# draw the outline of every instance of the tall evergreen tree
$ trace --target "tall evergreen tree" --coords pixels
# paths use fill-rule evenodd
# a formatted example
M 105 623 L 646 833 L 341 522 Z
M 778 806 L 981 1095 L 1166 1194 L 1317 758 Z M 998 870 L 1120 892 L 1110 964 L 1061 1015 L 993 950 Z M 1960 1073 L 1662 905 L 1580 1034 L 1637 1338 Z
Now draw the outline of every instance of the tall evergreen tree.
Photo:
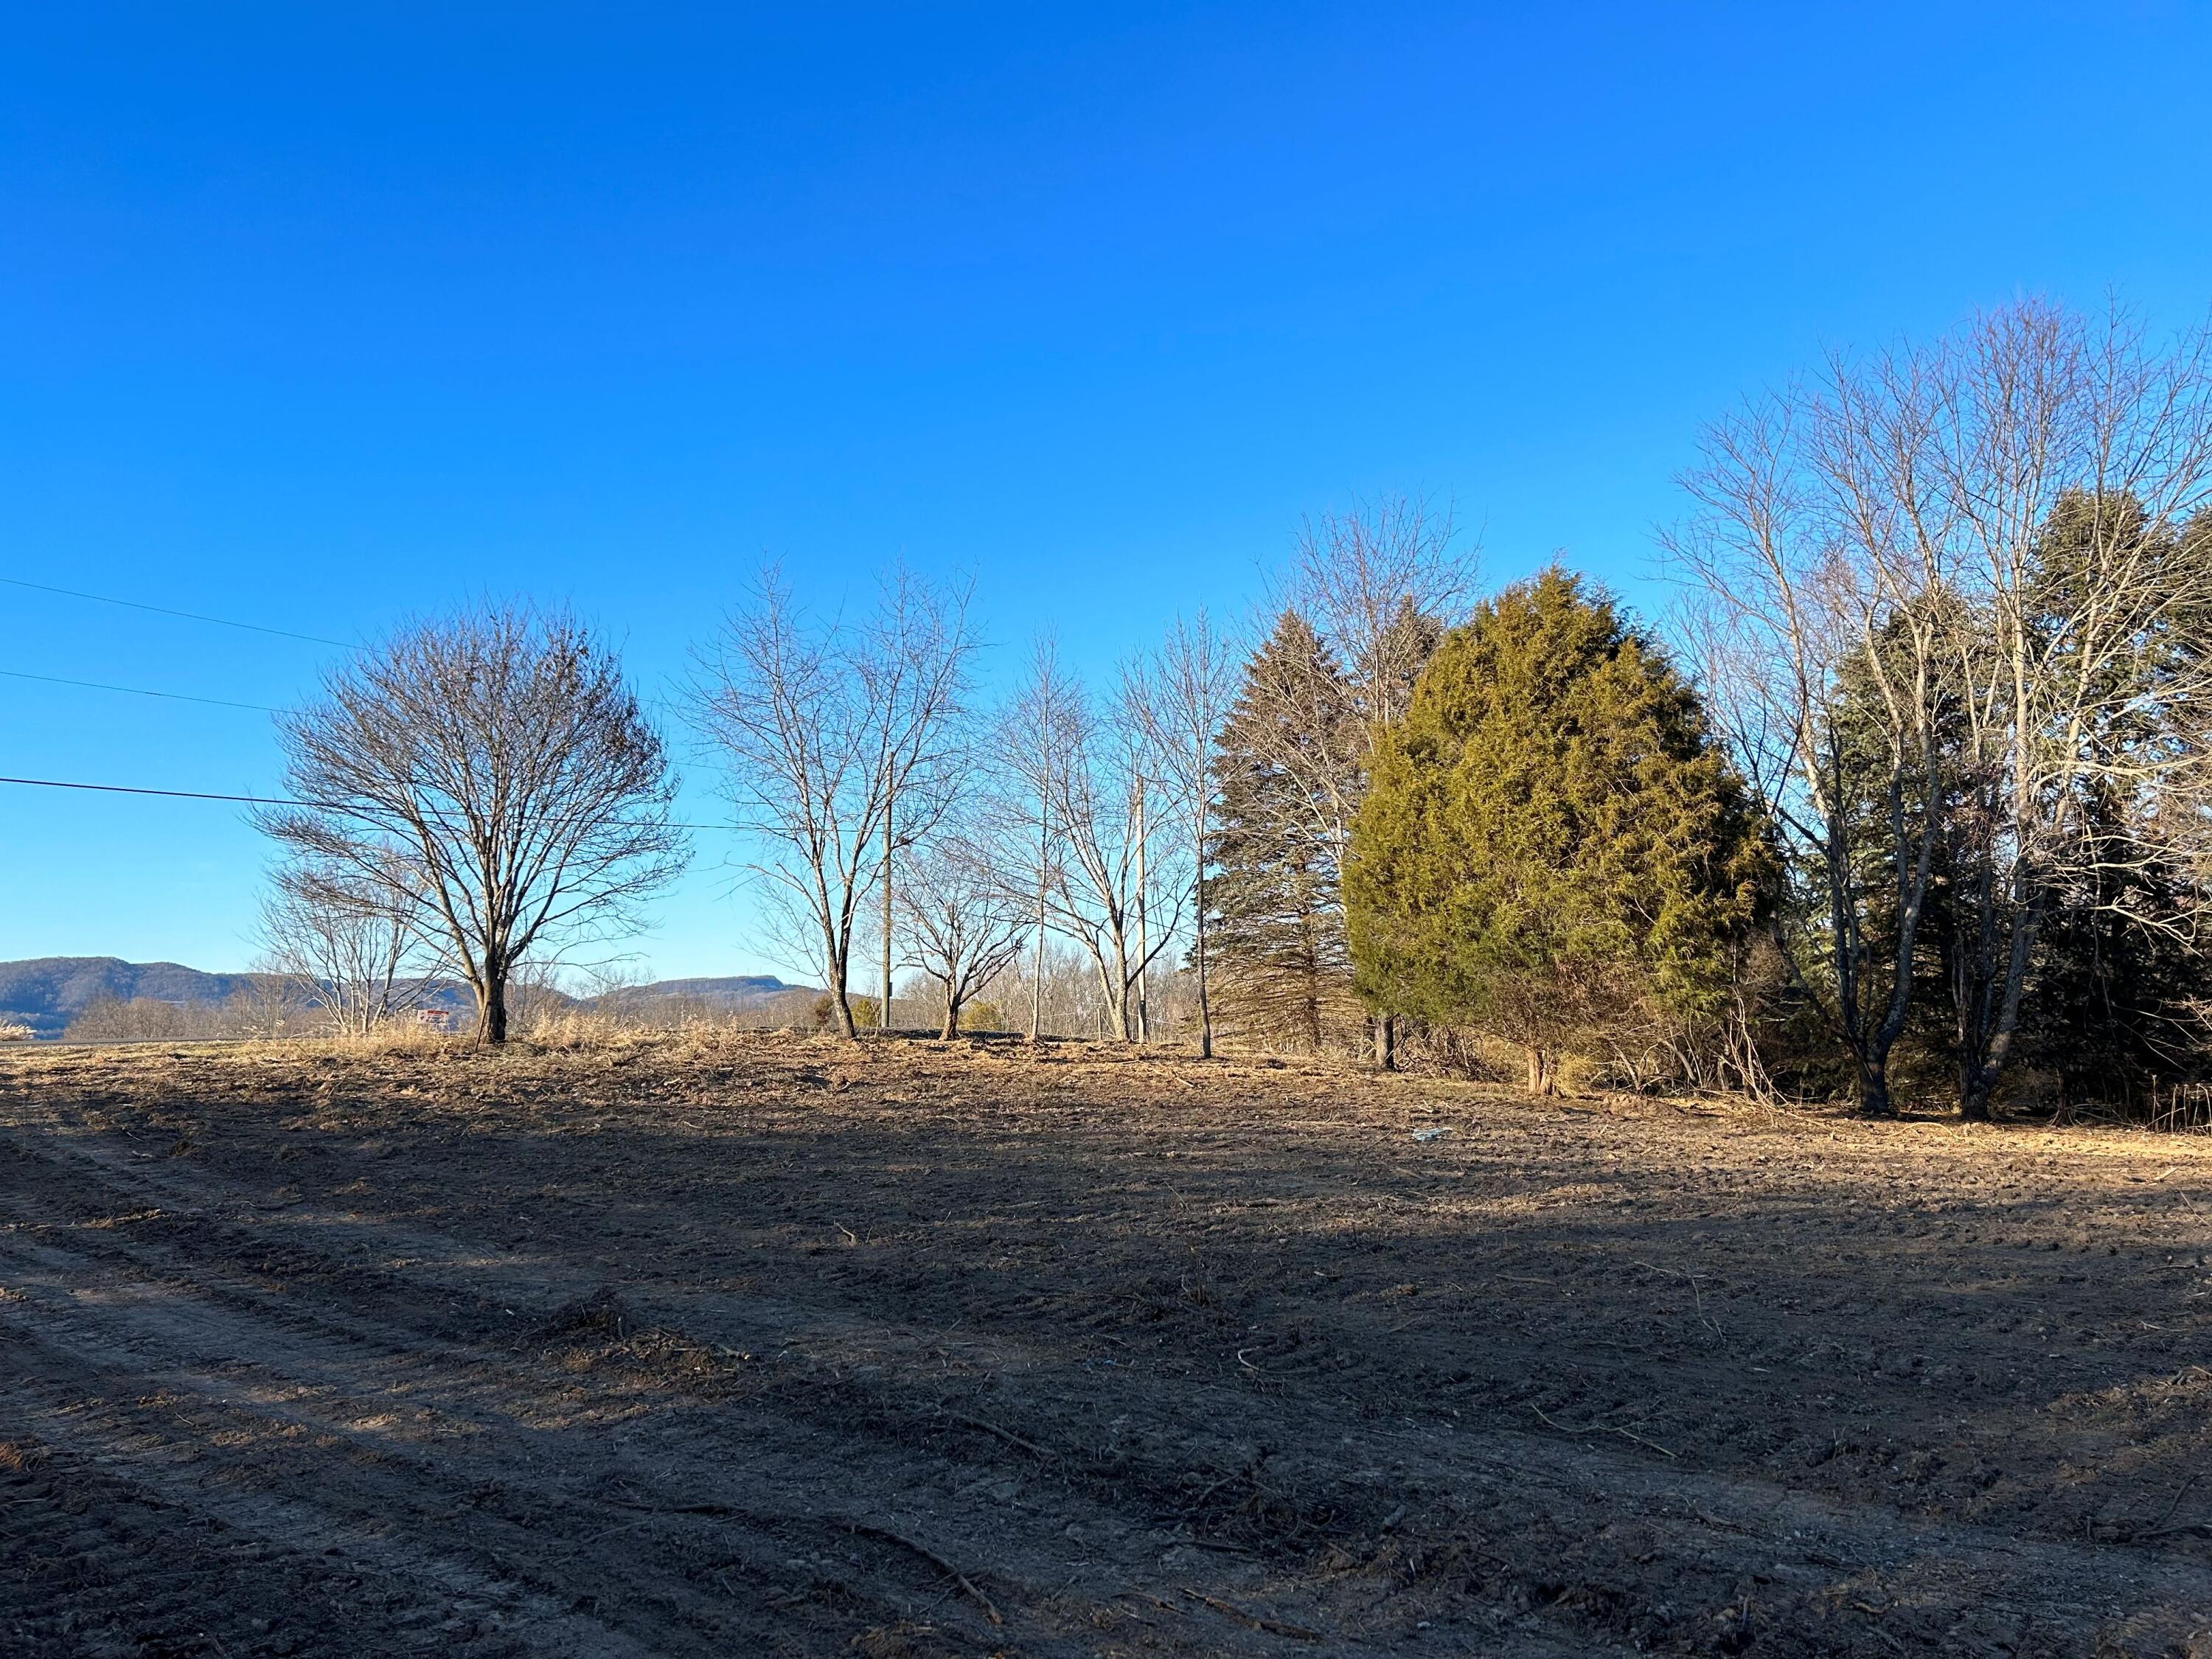
M 1343 883 L 1357 988 L 1373 1006 L 1515 1042 L 1527 1052 L 1532 1088 L 1555 1087 L 1558 1062 L 1615 1020 L 1656 1012 L 1686 1017 L 1710 1012 L 1726 989 L 1730 945 L 1749 928 L 1774 882 L 1774 860 L 1742 784 L 1711 739 L 1697 696 L 1601 596 L 1587 595 L 1577 578 L 1555 568 L 1501 594 L 1445 639 L 1420 677 L 1405 720 L 1384 736 L 1353 834 Z
M 2091 808 L 2106 827 L 2100 866 L 2083 872 L 2054 894 L 2038 941 L 2037 960 L 2021 1019 L 2021 1059 L 2055 1079 L 2063 1101 L 2126 1105 L 2144 1100 L 2161 1079 L 2202 1079 L 2209 1061 L 2202 1004 L 2208 972 L 2189 927 L 2197 903 L 2192 877 L 2159 851 L 2132 842 L 2116 802 Z
M 1351 1000 L 1339 901 L 1340 801 L 1329 781 L 1352 763 L 1358 737 L 1354 702 L 1336 656 L 1299 613 L 1287 609 L 1246 667 L 1242 689 L 1222 733 L 1213 769 L 1218 797 L 1208 854 L 1215 872 L 1206 883 L 1218 1002 L 1225 1029 L 1277 1046 L 1316 1050 L 1357 1006 Z

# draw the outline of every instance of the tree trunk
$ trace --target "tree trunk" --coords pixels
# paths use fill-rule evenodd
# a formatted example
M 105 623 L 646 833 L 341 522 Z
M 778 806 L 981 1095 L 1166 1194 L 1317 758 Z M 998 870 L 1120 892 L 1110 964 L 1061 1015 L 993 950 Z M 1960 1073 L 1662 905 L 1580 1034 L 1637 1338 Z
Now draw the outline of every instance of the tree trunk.
M 1858 1111 L 1863 1117 L 1887 1118 L 1896 1115 L 1887 1080 L 1887 1060 L 1904 1030 L 1910 1011 L 1913 953 L 1932 876 L 1937 821 L 1933 811 L 1924 812 L 1917 836 L 1909 830 L 1902 783 L 1893 771 L 1887 787 L 1887 813 L 1895 878 L 1899 928 L 1890 954 L 1891 975 L 1888 998 L 1878 1021 L 1866 1005 L 1861 921 L 1850 880 L 1850 845 L 1839 808 L 1831 805 L 1822 850 L 1826 868 L 1831 951 L 1838 977 L 1836 1032 L 1850 1054 L 1857 1076 Z M 1832 804 L 1845 799 L 1842 755 L 1832 744 L 1822 765 L 1835 773 L 1827 794 Z M 1772 934 L 1802 987 L 1803 983 L 1777 917 Z M 1934 757 L 1923 750 L 1923 760 L 1933 775 Z
M 1539 1046 L 1527 1047 L 1528 1089 L 1531 1093 L 1547 1097 L 1556 1093 L 1556 1060 L 1551 1052 Z
M 829 994 L 837 1020 L 841 1035 L 849 1041 L 858 1042 L 858 1029 L 851 1007 L 848 985 L 849 957 L 833 945 L 825 952 L 828 969 Z M 849 948 L 849 933 L 847 940 L 847 951 Z
M 1194 920 L 1196 986 L 1200 1028 L 1200 1058 L 1211 1059 L 1213 1052 L 1206 926 L 1205 841 L 1205 810 L 1202 803 L 1197 815 Z
M 2002 971 L 1994 961 L 1994 917 L 1981 928 L 1980 949 L 1971 960 L 1973 982 L 1960 1002 L 1960 1112 L 1963 1121 L 1982 1122 L 1993 1118 L 1992 1099 L 2016 1031 L 2026 978 L 2040 920 L 2041 901 L 2017 868 L 2007 883 L 2012 911 L 2009 942 Z M 1985 890 L 1985 911 L 1994 908 Z
M 948 983 L 941 1039 L 950 1041 L 956 1037 L 958 1032 L 961 1002 Z
M 502 973 L 488 969 L 478 995 L 479 1003 L 477 1038 L 479 1044 L 497 1047 L 504 1044 L 507 1038 L 508 1023 L 506 975 Z
M 1374 1024 L 1374 1063 L 1381 1071 L 1395 1072 L 1396 1066 L 1395 1016 L 1387 1013 L 1377 1016 Z
M 1886 1074 L 1886 1066 L 1862 1066 L 1859 1070 L 1859 1115 L 1864 1117 L 1887 1119 L 1897 1115 L 1889 1091 Z

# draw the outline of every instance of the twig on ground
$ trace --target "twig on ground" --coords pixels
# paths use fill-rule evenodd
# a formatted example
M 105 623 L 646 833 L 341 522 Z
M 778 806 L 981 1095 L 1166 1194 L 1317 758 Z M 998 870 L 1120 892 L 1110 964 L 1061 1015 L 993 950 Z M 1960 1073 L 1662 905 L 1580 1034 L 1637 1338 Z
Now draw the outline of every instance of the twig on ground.
M 1576 1436 L 1610 1433 L 1617 1435 L 1659 1452 L 1671 1460 L 1678 1456 L 1674 1452 L 1624 1427 L 1602 1425 L 1578 1427 L 1560 1424 L 1532 1403 L 1531 1409 L 1547 1425 L 1563 1433 Z
M 2177 1525 L 2168 1524 L 2196 1484 L 2197 1477 L 2192 1474 L 2185 1480 L 2155 1526 L 2147 1530 L 2130 1534 L 2127 1540 L 2133 1542 L 2204 1531 L 2212 1528 L 2212 1522 L 2201 1521 Z
M 951 1420 L 994 1437 L 1028 1452 L 1042 1460 L 1050 1461 L 1053 1455 L 1044 1448 L 1012 1431 L 983 1419 L 947 1408 L 940 1408 L 940 1415 Z
M 1319 1641 L 1323 1639 L 1322 1633 L 1304 1626 L 1254 1613 L 1218 1599 L 1179 1586 L 1179 1593 L 1255 1630 L 1303 1640 Z
M 1725 1346 L 1732 1346 L 1725 1332 L 1704 1310 L 1699 1276 L 1682 1270 L 1663 1267 L 1644 1261 L 1638 1261 L 1632 1264 L 1653 1273 L 1676 1277 L 1684 1280 L 1692 1288 L 1698 1320 Z
M 1239 1470 L 1224 1474 L 1210 1483 L 1194 1498 L 1188 1500 L 1186 1513 L 1194 1510 L 1215 1492 L 1243 1475 L 1248 1474 L 1249 1470 Z
M 2166 1526 L 2196 1483 L 2196 1475 L 2192 1472 L 2182 1483 L 2171 1503 L 2159 1518 L 2153 1533 Z
M 930 1547 L 895 1531 L 860 1522 L 849 1522 L 848 1525 L 854 1532 L 898 1545 L 923 1559 L 952 1580 L 979 1607 L 992 1625 L 1003 1625 L 1004 1620 L 990 1599 L 963 1571 Z

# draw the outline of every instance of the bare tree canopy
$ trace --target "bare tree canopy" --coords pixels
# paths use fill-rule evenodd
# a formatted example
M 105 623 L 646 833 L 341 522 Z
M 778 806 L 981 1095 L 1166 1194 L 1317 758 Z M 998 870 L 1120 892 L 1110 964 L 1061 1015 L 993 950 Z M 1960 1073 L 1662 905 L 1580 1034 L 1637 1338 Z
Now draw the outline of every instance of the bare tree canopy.
M 1082 727 L 1082 690 L 1060 665 L 1055 643 L 1048 636 L 1034 641 L 1024 672 L 993 714 L 981 766 L 990 870 L 997 884 L 1030 903 L 1034 955 L 1026 977 L 1029 994 L 1028 1035 L 1033 1042 L 1042 1036 L 1051 892 L 1059 885 L 1063 870 L 1061 816 L 1054 805 Z
M 964 1005 L 1018 961 L 1026 944 L 1029 918 L 1025 896 L 1008 890 L 995 877 L 986 850 L 974 833 L 959 831 L 935 835 L 901 862 L 897 881 L 898 919 L 904 923 L 910 963 L 937 987 L 942 1012 L 941 1036 L 950 1039 L 958 1033 Z
M 439 958 L 427 952 L 412 921 L 415 904 L 394 897 L 420 887 L 398 869 L 369 883 L 344 866 L 294 860 L 275 872 L 274 890 L 264 902 L 260 933 L 269 966 L 307 1007 L 320 1010 L 331 1030 L 343 1036 L 367 1036 L 390 1019 L 423 1005 L 429 965 Z
M 931 584 L 900 568 L 884 580 L 873 611 L 860 623 L 805 615 L 775 566 L 764 570 L 748 605 L 730 616 L 717 638 L 698 653 L 690 699 L 691 722 L 722 767 L 738 830 L 753 843 L 747 866 L 787 932 L 818 963 L 842 1032 L 856 1036 L 848 981 L 860 909 L 871 885 L 890 879 L 894 852 L 927 836 L 956 795 L 963 768 L 960 727 L 976 642 L 969 629 L 968 586 Z
M 1710 679 L 1741 757 L 1815 878 L 1825 919 L 1819 951 L 1794 957 L 1853 1058 L 1866 1110 L 1889 1111 L 1888 1055 L 1906 1025 L 1916 953 L 1940 896 L 1962 1109 L 1982 1117 L 2010 1050 L 2039 933 L 2054 906 L 2126 890 L 2100 878 L 2116 857 L 2201 863 L 2212 686 L 2212 544 L 2199 518 L 2212 494 L 2212 364 L 2203 330 L 2160 345 L 2124 311 L 2087 318 L 2032 299 L 1988 312 L 1936 342 L 1829 359 L 1818 378 L 1761 400 L 1707 430 L 1702 464 L 1684 479 L 1699 509 L 1671 543 L 1702 584 Z
M 377 896 L 475 992 L 478 1040 L 496 1044 L 507 1038 L 509 988 L 520 966 L 635 927 L 637 903 L 673 878 L 684 863 L 685 839 L 670 817 L 676 787 L 663 741 L 609 653 L 580 623 L 559 613 L 489 607 L 412 629 L 331 673 L 319 701 L 278 720 L 287 787 L 296 804 L 264 810 L 256 819 L 305 870 L 366 903 Z
M 1336 653 L 1355 698 L 1370 744 L 1405 715 L 1415 681 L 1443 630 L 1464 620 L 1473 608 L 1480 550 L 1460 537 L 1450 507 L 1403 495 L 1381 497 L 1307 522 L 1300 534 L 1277 607 L 1296 610 Z
M 1099 700 L 1079 695 L 1069 703 L 1060 765 L 1048 797 L 1055 832 L 1055 873 L 1047 890 L 1047 909 L 1054 929 L 1082 946 L 1092 960 L 1115 1033 L 1124 1040 L 1142 1040 L 1148 1036 L 1145 982 L 1155 962 L 1168 951 L 1187 914 L 1192 887 L 1174 869 L 1187 850 L 1180 838 L 1158 847 L 1159 757 L 1125 695 Z
M 1186 837 L 1187 860 L 1182 866 L 1193 886 L 1190 901 L 1200 1056 L 1212 1056 L 1213 1040 L 1206 915 L 1206 873 L 1214 786 L 1212 760 L 1235 698 L 1239 668 L 1235 650 L 1201 609 L 1192 621 L 1176 618 L 1162 643 L 1143 661 L 1124 672 L 1123 705 L 1145 735 L 1164 796 L 1164 805 Z
M 999 890 L 1028 903 L 1036 953 L 1027 976 L 1032 1036 L 1042 1032 L 1048 934 L 1055 933 L 1081 947 L 1096 975 L 1108 1031 L 1125 1041 L 1148 1037 L 1147 976 L 1180 934 L 1191 900 L 1190 840 L 1176 830 L 1180 793 L 1152 739 L 1165 726 L 1140 705 L 1152 690 L 1133 667 L 1109 696 L 1098 696 L 1065 672 L 1048 639 L 1037 641 L 1024 674 L 996 710 L 981 773 L 990 866 Z

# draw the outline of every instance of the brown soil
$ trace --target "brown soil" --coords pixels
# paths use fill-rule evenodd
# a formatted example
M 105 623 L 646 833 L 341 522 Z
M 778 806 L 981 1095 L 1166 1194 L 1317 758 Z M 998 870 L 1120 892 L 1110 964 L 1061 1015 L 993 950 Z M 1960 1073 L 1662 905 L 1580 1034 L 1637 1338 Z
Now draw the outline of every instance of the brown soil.
M 1071 1046 L 839 1045 L 763 1037 L 500 1056 L 279 1048 L 44 1052 L 0 1055 L 0 1652 L 88 1655 L 1893 1654 L 2187 1654 L 2212 1621 L 2212 1147 L 2137 1134 L 1900 1125 L 1513 1096 L 1312 1066 L 1163 1061 Z

